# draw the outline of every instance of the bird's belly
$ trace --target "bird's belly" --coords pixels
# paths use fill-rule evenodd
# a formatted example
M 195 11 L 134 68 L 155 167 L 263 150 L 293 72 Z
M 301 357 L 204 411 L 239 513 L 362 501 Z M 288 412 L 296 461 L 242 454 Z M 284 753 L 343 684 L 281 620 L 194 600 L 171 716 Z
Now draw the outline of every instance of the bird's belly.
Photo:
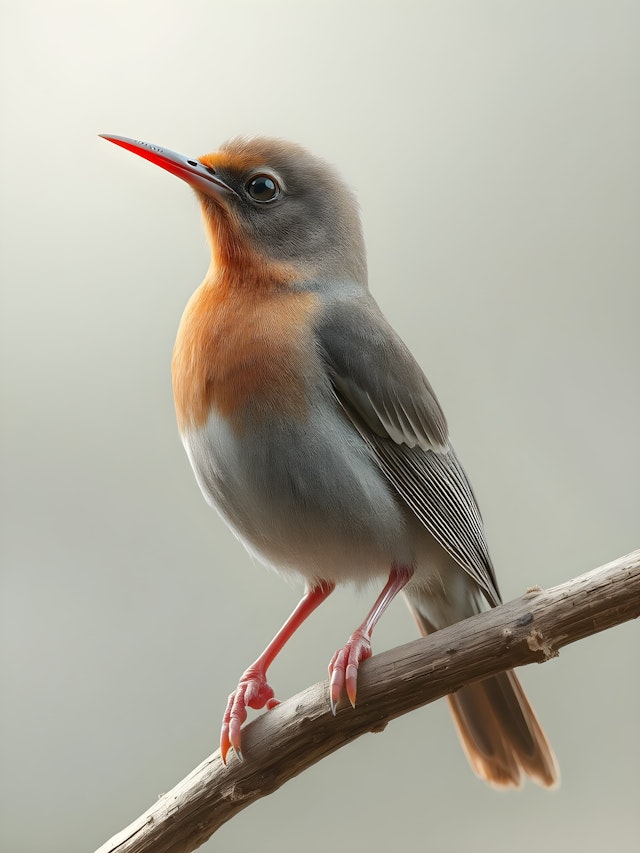
M 183 441 L 201 489 L 209 502 L 217 509 L 252 553 L 285 574 L 300 575 L 309 581 L 322 580 L 364 582 L 376 576 L 387 576 L 392 563 L 410 565 L 413 561 L 406 529 L 404 512 L 385 479 L 370 456 L 366 446 L 339 409 L 321 405 L 303 422 L 265 420 L 235 432 L 227 420 L 212 412 L 204 426 L 183 432 Z

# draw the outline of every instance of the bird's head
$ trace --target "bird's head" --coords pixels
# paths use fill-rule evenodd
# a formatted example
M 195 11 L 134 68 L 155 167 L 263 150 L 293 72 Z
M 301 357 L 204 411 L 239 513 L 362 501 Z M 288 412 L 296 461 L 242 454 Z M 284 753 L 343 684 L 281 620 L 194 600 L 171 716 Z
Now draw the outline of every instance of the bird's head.
M 105 135 L 106 139 L 151 161 L 184 180 L 195 190 L 201 204 L 216 264 L 238 268 L 255 264 L 292 269 L 297 280 L 312 279 L 320 284 L 324 281 L 351 280 L 366 286 L 366 261 L 357 205 L 354 197 L 332 167 L 297 144 L 270 138 L 239 138 L 226 143 L 216 152 L 197 158 L 189 158 L 160 147 L 122 137 Z

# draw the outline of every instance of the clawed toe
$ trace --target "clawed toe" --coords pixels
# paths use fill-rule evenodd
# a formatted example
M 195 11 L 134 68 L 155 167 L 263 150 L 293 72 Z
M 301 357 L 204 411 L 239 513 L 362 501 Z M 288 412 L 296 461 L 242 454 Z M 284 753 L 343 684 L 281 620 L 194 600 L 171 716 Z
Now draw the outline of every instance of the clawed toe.
M 223 718 L 220 739 L 220 748 L 222 760 L 226 765 L 228 752 L 232 747 L 240 761 L 242 760 L 241 743 L 241 728 L 247 717 L 247 707 L 258 709 L 265 707 L 272 710 L 279 703 L 274 697 L 274 691 L 267 682 L 265 673 L 259 670 L 250 668 L 243 675 L 236 689 L 229 697 Z
M 334 654 L 329 665 L 330 682 L 329 697 L 332 712 L 335 716 L 337 705 L 345 689 L 351 705 L 355 708 L 356 700 L 358 671 L 360 663 L 370 657 L 372 653 L 370 638 L 363 630 L 358 629 L 349 639 L 346 645 Z

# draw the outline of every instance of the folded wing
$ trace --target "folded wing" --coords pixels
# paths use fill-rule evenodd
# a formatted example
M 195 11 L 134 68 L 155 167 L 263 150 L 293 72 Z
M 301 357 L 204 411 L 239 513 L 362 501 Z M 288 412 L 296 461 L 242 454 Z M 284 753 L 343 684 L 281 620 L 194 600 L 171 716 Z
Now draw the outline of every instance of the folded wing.
M 345 412 L 368 445 L 381 470 L 399 495 L 433 537 L 479 585 L 492 606 L 501 602 L 485 539 L 483 523 L 471 486 L 449 441 L 446 420 L 431 386 L 408 349 L 386 321 L 370 294 L 364 295 L 327 306 L 317 327 L 318 341 L 329 371 L 335 393 Z

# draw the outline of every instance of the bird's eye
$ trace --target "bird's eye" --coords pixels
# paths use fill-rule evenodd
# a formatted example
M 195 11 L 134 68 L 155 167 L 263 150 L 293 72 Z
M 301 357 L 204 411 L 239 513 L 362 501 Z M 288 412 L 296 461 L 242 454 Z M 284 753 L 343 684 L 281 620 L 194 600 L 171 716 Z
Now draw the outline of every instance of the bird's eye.
M 258 202 L 269 202 L 274 200 L 280 195 L 280 188 L 274 178 L 265 174 L 256 175 L 249 179 L 246 185 L 247 192 L 252 199 Z

